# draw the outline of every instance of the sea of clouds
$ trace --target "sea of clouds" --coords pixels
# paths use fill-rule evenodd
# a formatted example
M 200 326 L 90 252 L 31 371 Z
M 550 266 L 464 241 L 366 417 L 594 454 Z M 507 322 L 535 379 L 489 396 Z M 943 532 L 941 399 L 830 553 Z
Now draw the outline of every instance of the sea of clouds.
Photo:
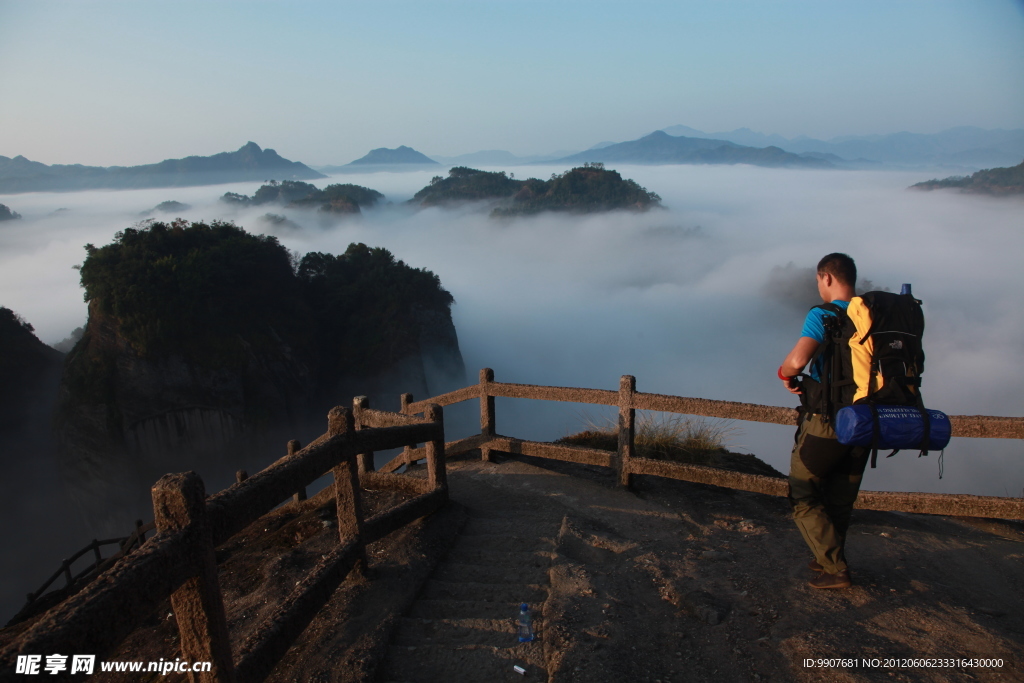
M 926 317 L 924 395 L 929 406 L 953 414 L 1024 415 L 1024 310 L 1018 301 L 1024 280 L 1019 258 L 1024 251 L 1024 201 L 905 189 L 938 173 L 782 170 L 740 166 L 617 166 L 616 170 L 662 196 L 665 209 L 638 214 L 624 212 L 577 216 L 551 214 L 496 221 L 482 205 L 416 210 L 404 203 L 438 171 L 338 175 L 315 184 L 356 183 L 385 193 L 388 204 L 343 219 L 272 205 L 239 209 L 218 201 L 225 191 L 253 194 L 260 182 L 184 188 L 7 195 L 0 199 L 24 218 L 0 224 L 0 302 L 32 323 L 43 342 L 57 343 L 87 319 L 75 265 L 84 261 L 84 243 L 108 244 L 117 231 L 141 221 L 141 213 L 168 199 L 187 203 L 191 209 L 155 217 L 232 221 L 250 231 L 274 234 L 291 250 L 341 253 L 351 241 L 386 247 L 407 264 L 433 270 L 456 299 L 453 314 L 471 382 L 480 367 L 493 367 L 497 381 L 616 389 L 620 375 L 634 374 L 640 391 L 788 406 L 796 404 L 775 377 L 775 370 L 796 339 L 814 287 L 808 272 L 825 253 L 842 250 L 857 259 L 861 278 L 895 291 L 906 281 L 923 301 Z M 954 439 L 944 455 L 945 478 L 938 480 L 937 457 L 903 453 L 868 472 L 863 488 L 1020 496 L 1024 487 L 1024 444 L 1018 441 Z M 586 417 L 598 421 L 613 413 L 598 407 L 498 399 L 498 432 L 545 441 L 576 431 Z M 792 428 L 736 422 L 731 447 L 757 455 L 782 471 L 787 471 Z M 450 408 L 449 439 L 472 431 L 476 407 Z M 564 167 L 504 168 L 519 178 L 548 176 Z M 267 212 L 287 217 L 283 224 L 265 220 Z

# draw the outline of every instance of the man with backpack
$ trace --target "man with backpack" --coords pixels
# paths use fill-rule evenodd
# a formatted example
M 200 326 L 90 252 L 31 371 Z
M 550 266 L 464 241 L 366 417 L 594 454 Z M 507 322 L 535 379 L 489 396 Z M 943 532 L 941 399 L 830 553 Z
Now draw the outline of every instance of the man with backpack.
M 796 525 L 815 557 L 808 566 L 818 574 L 808 583 L 812 588 L 833 589 L 850 587 L 851 581 L 844 550 L 853 507 L 859 491 L 870 448 L 844 445 L 837 440 L 833 420 L 822 398 L 822 373 L 828 373 L 829 358 L 821 354 L 835 316 L 843 314 L 855 294 L 856 267 L 852 258 L 843 253 L 832 253 L 822 258 L 817 267 L 817 287 L 825 306 L 812 308 L 806 316 L 800 337 L 779 368 L 778 375 L 787 390 L 801 397 L 800 419 L 791 458 L 789 481 L 789 496 Z M 808 375 L 802 382 L 797 379 L 809 363 Z

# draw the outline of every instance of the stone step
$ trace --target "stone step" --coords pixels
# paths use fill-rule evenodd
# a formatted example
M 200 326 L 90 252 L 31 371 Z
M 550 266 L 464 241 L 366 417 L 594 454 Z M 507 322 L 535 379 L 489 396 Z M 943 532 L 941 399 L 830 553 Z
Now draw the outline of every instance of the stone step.
M 511 583 L 544 584 L 549 584 L 548 565 L 538 567 L 531 563 L 514 566 L 497 565 L 465 564 L 453 562 L 439 564 L 432 577 L 442 581 L 467 581 L 481 583 Z
M 539 536 L 552 538 L 556 537 L 561 525 L 561 519 L 542 517 L 525 518 L 512 516 L 508 517 L 487 517 L 471 515 L 463 529 L 463 534 L 521 534 L 525 529 L 535 533 Z
M 522 568 L 545 568 L 549 567 L 554 554 L 551 550 L 529 552 L 525 551 L 511 552 L 483 550 L 476 549 L 468 545 L 464 546 L 457 544 L 449 552 L 443 563 L 471 564 L 495 567 Z
M 553 549 L 555 541 L 555 536 L 544 537 L 539 535 L 526 537 L 497 533 L 484 533 L 468 534 L 463 532 L 456 541 L 452 549 L 494 550 L 501 552 L 518 552 L 549 551 Z
M 536 639 L 529 643 L 517 644 L 506 649 L 489 645 L 468 645 L 455 648 L 445 645 L 391 646 L 378 680 L 400 683 L 495 683 L 531 681 L 547 681 L 547 673 L 544 667 L 541 643 Z M 517 665 L 526 670 L 525 677 L 512 668 Z
M 438 619 L 481 619 L 514 620 L 518 618 L 521 600 L 500 601 L 437 599 L 428 599 L 420 598 L 412 606 L 408 616 L 413 618 Z M 537 617 L 543 604 L 537 603 L 528 603 L 534 615 L 535 626 L 541 620 Z
M 448 644 L 452 647 L 468 645 L 490 645 L 498 647 L 509 647 L 517 645 L 517 622 L 516 618 L 496 619 L 425 619 L 404 617 L 398 623 L 392 643 L 399 646 L 440 645 Z
M 527 602 L 534 610 L 546 600 L 548 591 L 545 585 L 516 583 L 482 583 L 467 581 L 445 581 L 430 578 L 423 587 L 419 599 L 436 600 L 450 600 L 492 602 Z

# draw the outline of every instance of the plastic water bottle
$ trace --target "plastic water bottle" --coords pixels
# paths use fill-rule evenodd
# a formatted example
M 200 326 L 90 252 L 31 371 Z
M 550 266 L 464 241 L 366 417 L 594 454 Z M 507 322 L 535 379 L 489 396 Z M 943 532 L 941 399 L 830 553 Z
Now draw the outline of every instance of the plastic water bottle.
M 912 296 L 911 287 L 911 283 L 903 283 L 900 294 L 903 295 L 908 295 Z
M 531 642 L 534 638 L 531 614 L 527 603 L 522 603 L 519 610 L 518 627 L 518 638 L 519 642 Z

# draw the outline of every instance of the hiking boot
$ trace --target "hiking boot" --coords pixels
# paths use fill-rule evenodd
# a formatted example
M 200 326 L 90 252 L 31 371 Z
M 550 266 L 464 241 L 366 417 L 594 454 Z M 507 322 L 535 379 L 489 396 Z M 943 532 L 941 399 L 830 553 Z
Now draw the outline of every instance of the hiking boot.
M 824 570 L 823 566 L 819 564 L 816 560 L 811 560 L 807 565 L 810 570 L 817 572 L 823 572 Z
M 821 589 L 834 589 L 847 588 L 851 586 L 852 582 L 848 571 L 844 570 L 834 574 L 823 572 L 813 579 L 809 580 L 809 584 L 812 588 Z

